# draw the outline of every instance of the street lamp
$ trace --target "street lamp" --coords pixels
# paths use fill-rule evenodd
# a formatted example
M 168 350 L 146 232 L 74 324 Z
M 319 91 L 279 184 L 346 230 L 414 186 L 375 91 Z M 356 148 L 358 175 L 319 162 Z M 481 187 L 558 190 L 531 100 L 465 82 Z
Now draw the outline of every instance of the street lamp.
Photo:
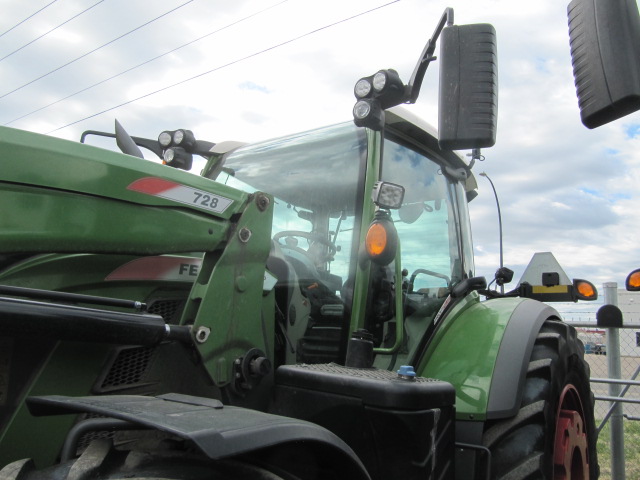
M 493 190 L 496 202 L 498 214 L 499 226 L 499 238 L 500 260 L 500 271 L 504 270 L 503 269 L 503 239 L 502 226 L 501 211 L 497 193 L 494 184 L 489 176 L 485 172 L 481 172 L 479 175 L 487 178 L 490 183 Z M 504 293 L 504 282 L 500 281 L 501 293 Z

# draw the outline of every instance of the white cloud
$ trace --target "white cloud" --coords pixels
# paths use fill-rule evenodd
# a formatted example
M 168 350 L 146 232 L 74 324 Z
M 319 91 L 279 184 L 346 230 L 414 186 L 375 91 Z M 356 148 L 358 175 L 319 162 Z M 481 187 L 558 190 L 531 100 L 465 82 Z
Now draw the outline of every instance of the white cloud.
M 211 72 L 53 133 L 64 138 L 78 139 L 84 129 L 112 130 L 116 116 L 133 135 L 155 137 L 162 129 L 185 127 L 211 141 L 235 140 L 254 141 L 349 119 L 354 100 L 352 90 L 355 80 L 383 68 L 394 68 L 408 81 L 419 55 L 446 6 L 454 6 L 456 23 L 489 22 L 497 28 L 500 83 L 498 143 L 484 152 L 487 158 L 474 172 L 488 171 L 498 190 L 503 215 L 506 265 L 521 271 L 536 251 L 553 251 L 569 275 L 622 283 L 627 272 L 640 264 L 640 215 L 637 208 L 640 162 L 639 114 L 590 132 L 581 125 L 571 72 L 565 2 L 494 0 L 429 1 L 404 0 L 321 31 L 324 26 L 387 3 L 361 0 L 313 2 L 309 0 L 231 2 L 196 0 L 185 7 L 55 73 L 0 100 L 0 125 L 217 30 L 213 35 L 10 125 L 43 133 L 207 72 Z M 137 0 L 114 0 L 105 2 L 0 63 L 3 81 L 0 96 L 177 6 L 185 0 L 160 0 L 151 4 Z M 491 276 L 498 266 L 497 219 L 493 194 L 485 179 L 478 178 L 480 196 L 470 204 L 478 273 Z M 0 39 L 0 58 L 87 7 L 84 1 L 70 0 L 56 3 Z M 437 123 L 437 61 L 429 67 L 419 102 L 410 108 L 430 122 Z M 0 34 L 46 3 L 42 1 L 6 3 L 0 21 Z

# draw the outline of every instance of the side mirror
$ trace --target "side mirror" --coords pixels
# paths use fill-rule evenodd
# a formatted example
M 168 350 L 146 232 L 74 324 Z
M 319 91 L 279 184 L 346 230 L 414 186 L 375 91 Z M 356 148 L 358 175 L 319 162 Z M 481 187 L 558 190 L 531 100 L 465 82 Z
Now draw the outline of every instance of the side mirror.
M 469 25 L 454 25 L 444 28 L 440 41 L 439 133 L 439 144 L 441 149 L 451 149 L 456 150 L 489 147 L 493 146 L 496 140 L 498 87 L 496 34 L 493 26 L 489 24 L 473 24 Z
M 569 31 L 573 69 L 582 123 L 587 127 L 592 129 L 617 119 L 640 109 L 640 17 L 635 0 L 572 0 L 568 7 Z

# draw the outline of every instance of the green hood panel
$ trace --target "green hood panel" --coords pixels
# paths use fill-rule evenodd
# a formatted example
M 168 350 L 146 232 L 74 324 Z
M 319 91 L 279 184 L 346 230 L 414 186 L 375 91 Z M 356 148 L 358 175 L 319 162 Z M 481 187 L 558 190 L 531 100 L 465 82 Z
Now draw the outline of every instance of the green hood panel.
M 185 206 L 196 211 L 227 219 L 238 210 L 236 203 L 242 203 L 246 194 L 203 177 L 144 159 L 84 144 L 6 127 L 0 127 L 0 161 L 5 165 L 0 176 L 0 181 L 80 193 L 101 197 L 105 197 L 152 206 Z M 220 203 L 220 208 L 213 207 L 211 199 L 198 198 L 198 194 L 216 194 L 225 200 Z M 167 194 L 167 189 L 172 188 L 182 189 L 181 193 Z M 147 183 L 139 188 L 140 182 Z
M 230 218 L 244 210 L 250 199 L 249 195 L 211 180 L 150 161 L 86 145 L 24 131 L 0 127 L 0 161 L 4 165 L 0 175 L 0 203 L 6 206 L 0 219 L 0 243 L 3 253 L 20 252 L 71 252 L 137 254 L 154 254 L 212 250 L 227 239 Z

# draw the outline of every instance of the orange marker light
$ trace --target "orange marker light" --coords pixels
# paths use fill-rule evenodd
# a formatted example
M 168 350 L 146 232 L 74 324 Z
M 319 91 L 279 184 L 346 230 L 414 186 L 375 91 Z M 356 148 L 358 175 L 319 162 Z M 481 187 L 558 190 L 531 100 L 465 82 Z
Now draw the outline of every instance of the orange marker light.
M 580 279 L 574 279 L 573 282 L 574 301 L 580 300 L 591 301 L 598 299 L 598 293 L 596 287 L 590 282 L 586 280 Z
M 579 294 L 585 297 L 591 298 L 590 297 L 594 296 L 595 292 L 595 291 L 594 287 L 590 284 L 586 282 L 579 282 L 577 285 L 577 289 Z
M 636 269 L 629 274 L 626 280 L 626 289 L 629 291 L 640 291 L 640 269 Z
M 366 237 L 366 247 L 368 254 L 372 257 L 378 257 L 384 252 L 387 245 L 387 232 L 383 224 L 379 223 L 373 223 L 369 228 Z

